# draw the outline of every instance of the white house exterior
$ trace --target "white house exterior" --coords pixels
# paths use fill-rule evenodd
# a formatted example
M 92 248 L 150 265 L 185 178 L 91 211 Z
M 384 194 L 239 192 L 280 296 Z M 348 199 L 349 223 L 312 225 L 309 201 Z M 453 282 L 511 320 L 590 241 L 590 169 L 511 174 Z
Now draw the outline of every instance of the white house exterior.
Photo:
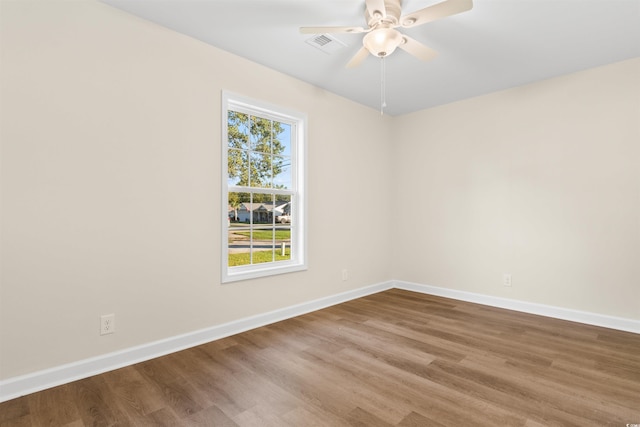
M 274 207 L 272 203 L 251 203 L 247 202 L 245 203 L 241 203 L 237 210 L 238 222 L 249 223 L 251 215 L 253 214 L 253 223 L 273 223 L 274 218 L 289 212 L 290 206 L 289 202 L 284 203 Z M 232 219 L 235 215 L 233 210 L 230 210 L 229 214 Z

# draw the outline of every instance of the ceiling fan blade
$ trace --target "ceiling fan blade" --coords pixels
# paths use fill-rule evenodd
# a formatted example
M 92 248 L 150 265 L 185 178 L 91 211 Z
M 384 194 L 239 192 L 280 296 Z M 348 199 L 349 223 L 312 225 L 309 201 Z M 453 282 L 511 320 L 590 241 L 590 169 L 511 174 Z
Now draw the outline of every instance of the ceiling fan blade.
M 432 59 L 437 56 L 438 53 L 434 50 L 413 39 L 403 35 L 404 43 L 400 44 L 399 47 L 410 54 L 422 60 L 427 61 Z
M 368 56 L 369 52 L 366 47 L 363 46 L 352 58 L 346 66 L 348 68 L 353 68 L 357 66 Z
M 457 14 L 471 9 L 474 6 L 472 0 L 446 0 L 404 16 L 401 19 L 401 25 L 406 28 L 417 26 L 445 17 Z
M 370 31 L 361 27 L 335 26 L 337 27 L 300 27 L 300 33 L 305 34 L 312 34 L 335 33 L 360 33 Z
M 386 17 L 386 8 L 383 0 L 365 0 L 367 10 L 371 16 L 371 17 L 375 17 L 376 11 L 381 15 L 380 17 L 381 19 Z

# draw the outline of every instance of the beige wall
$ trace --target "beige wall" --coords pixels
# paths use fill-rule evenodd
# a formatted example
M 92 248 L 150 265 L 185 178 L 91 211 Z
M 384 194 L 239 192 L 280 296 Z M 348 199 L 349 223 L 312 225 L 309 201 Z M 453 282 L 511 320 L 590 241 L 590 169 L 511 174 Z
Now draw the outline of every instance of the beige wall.
M 2 113 L 1 117 L 2 167 L 2 270 L 0 318 L 0 378 L 7 378 L 180 334 L 391 279 L 386 247 L 389 240 L 389 217 L 380 195 L 389 193 L 387 118 L 372 110 L 94 1 L 44 1 L 32 2 L 2 2 Z M 309 196 L 309 271 L 226 285 L 220 285 L 220 214 L 221 92 L 225 89 L 309 114 L 308 168 Z M 116 313 L 117 334 L 101 337 L 97 334 L 100 314 Z M 357 214 L 371 204 L 377 208 L 375 216 Z M 350 280 L 341 281 L 341 268 L 349 268 Z M 357 183 L 357 192 L 347 184 Z
M 2 155 L 2 264 L 0 290 L 0 380 L 142 344 L 372 284 L 397 279 L 630 318 L 639 319 L 640 235 L 639 60 L 629 61 L 393 119 L 283 75 L 93 1 L 1 2 L 2 54 L 0 136 Z M 309 114 L 309 271 L 221 286 L 220 282 L 220 93 L 225 89 Z M 106 313 L 116 313 L 117 334 L 99 337 L 98 317 Z M 513 274 L 513 287 L 505 289 L 500 284 L 503 271 Z M 349 268 L 350 280 L 341 282 L 341 268 Z
M 399 117 L 394 122 L 394 203 L 404 215 L 404 221 L 395 222 L 393 275 L 395 279 L 632 319 L 640 319 L 640 59 L 634 59 Z M 512 273 L 512 288 L 502 287 L 502 273 Z

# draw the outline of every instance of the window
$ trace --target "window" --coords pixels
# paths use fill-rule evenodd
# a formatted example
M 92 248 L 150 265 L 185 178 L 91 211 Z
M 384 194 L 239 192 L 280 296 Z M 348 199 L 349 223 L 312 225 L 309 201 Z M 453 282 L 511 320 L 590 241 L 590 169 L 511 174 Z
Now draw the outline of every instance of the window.
M 223 152 L 222 159 L 223 203 L 222 282 L 228 282 L 284 273 L 306 269 L 305 230 L 305 186 L 304 173 L 306 118 L 304 114 L 290 111 L 223 91 Z

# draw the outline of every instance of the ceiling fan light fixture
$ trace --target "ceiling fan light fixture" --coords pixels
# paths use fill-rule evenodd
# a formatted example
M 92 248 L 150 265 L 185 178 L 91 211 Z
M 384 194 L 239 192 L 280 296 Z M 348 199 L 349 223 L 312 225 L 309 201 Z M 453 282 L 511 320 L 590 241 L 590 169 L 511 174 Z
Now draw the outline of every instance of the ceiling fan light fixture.
M 363 40 L 363 44 L 372 55 L 380 57 L 385 57 L 390 55 L 399 45 L 403 43 L 403 37 L 398 31 L 392 28 L 380 28 L 366 34 Z

